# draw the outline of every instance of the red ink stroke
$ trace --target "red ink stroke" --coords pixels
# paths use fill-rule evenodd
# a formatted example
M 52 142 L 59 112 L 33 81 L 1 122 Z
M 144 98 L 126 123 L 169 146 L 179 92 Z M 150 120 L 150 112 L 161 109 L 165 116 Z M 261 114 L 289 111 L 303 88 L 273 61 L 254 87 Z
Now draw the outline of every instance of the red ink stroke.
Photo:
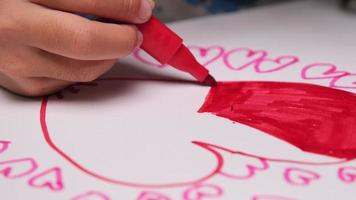
M 204 104 L 198 112 L 208 112 L 227 119 L 244 124 L 262 131 L 296 146 L 305 151 L 327 155 L 335 157 L 350 159 L 356 158 L 356 139 L 355 135 L 356 127 L 356 95 L 352 93 L 325 87 L 314 85 L 298 83 L 258 82 L 221 82 L 216 86 L 211 89 Z

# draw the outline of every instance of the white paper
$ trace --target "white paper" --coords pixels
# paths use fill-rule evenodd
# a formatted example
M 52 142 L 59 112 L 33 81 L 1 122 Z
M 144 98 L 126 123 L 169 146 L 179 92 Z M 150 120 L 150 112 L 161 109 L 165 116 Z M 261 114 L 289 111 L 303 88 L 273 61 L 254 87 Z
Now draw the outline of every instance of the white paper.
M 119 64 L 101 80 L 95 81 L 96 85 L 86 85 L 74 86 L 80 90 L 77 94 L 65 89 L 62 93 L 65 98 L 49 97 L 47 106 L 44 100 L 32 100 L 16 96 L 4 91 L 0 91 L 0 199 L 9 200 L 22 199 L 95 200 L 121 199 L 142 200 L 200 200 L 221 199 L 274 200 L 309 199 L 353 199 L 356 194 L 356 162 L 352 161 L 340 164 L 316 165 L 276 161 L 266 161 L 241 154 L 254 155 L 272 159 L 314 163 L 330 163 L 340 161 L 334 158 L 304 152 L 293 146 L 255 129 L 206 113 L 197 113 L 210 88 L 189 84 L 141 80 L 120 80 L 120 77 L 160 79 L 180 78 L 191 79 L 189 76 L 169 67 L 160 67 L 144 53 L 140 52 Z M 356 92 L 355 54 L 356 50 L 356 16 L 338 9 L 336 2 L 320 0 L 285 3 L 234 14 L 191 20 L 172 25 L 173 29 L 183 37 L 200 62 L 204 64 L 219 81 L 266 80 L 311 83 Z M 253 58 L 264 54 L 268 60 L 258 66 L 242 66 Z M 46 128 L 53 143 L 52 147 L 45 141 Z M 252 57 L 246 58 L 247 51 L 254 53 Z M 65 153 L 67 157 L 59 154 L 54 148 Z M 210 145 L 207 149 L 201 144 Z

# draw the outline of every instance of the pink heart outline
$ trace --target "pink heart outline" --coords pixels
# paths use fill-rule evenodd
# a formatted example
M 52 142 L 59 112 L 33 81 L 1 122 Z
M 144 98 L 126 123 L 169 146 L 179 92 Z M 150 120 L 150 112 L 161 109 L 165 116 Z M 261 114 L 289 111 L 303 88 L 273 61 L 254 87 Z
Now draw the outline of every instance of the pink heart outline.
M 299 58 L 298 58 L 294 56 L 281 56 L 275 59 L 263 58 L 258 61 L 255 66 L 255 71 L 258 73 L 270 73 L 279 71 L 286 68 L 299 62 Z M 262 70 L 261 67 L 262 69 L 261 65 L 264 63 L 262 62 L 267 62 L 275 64 L 277 64 L 277 66 L 271 69 L 267 70 Z M 279 67 L 278 65 L 279 63 Z
M 158 63 L 158 60 L 157 63 L 152 63 L 154 62 L 149 61 L 142 56 L 141 53 L 144 52 L 143 50 L 138 48 L 139 49 L 134 50 L 134 52 L 132 54 L 134 58 L 142 63 L 143 63 L 147 65 L 152 66 L 159 68 L 163 68 L 167 66 L 166 65 Z
M 89 196 L 89 198 L 92 197 L 92 196 L 101 198 L 101 200 L 111 200 L 111 198 L 105 194 L 101 192 L 95 191 L 91 191 L 87 192 L 83 194 L 77 196 L 71 199 L 72 200 L 86 200 Z
M 235 71 L 239 71 L 244 69 L 248 67 L 253 64 L 256 66 L 257 62 L 266 57 L 268 54 L 266 51 L 262 50 L 253 50 L 249 48 L 237 48 L 231 50 L 224 55 L 223 60 L 224 64 L 230 69 Z M 233 53 L 237 53 L 238 52 L 245 52 L 246 54 L 245 58 L 250 58 L 254 56 L 258 55 L 257 58 L 251 60 L 246 63 L 242 63 L 242 65 L 238 66 L 234 66 L 230 63 L 229 58 Z
M 7 161 L 1 161 L 0 164 L 0 174 L 4 176 L 5 178 L 12 179 L 21 178 L 28 175 L 32 174 L 38 167 L 37 163 L 34 159 L 30 158 L 24 158 L 20 159 L 16 159 Z M 18 165 L 18 164 L 22 165 L 22 164 L 26 165 L 25 164 L 29 166 L 28 169 L 24 170 L 23 172 L 19 172 L 14 174 L 13 169 L 14 169 L 12 165 Z M 1 166 L 5 166 L 5 167 L 1 169 Z
M 308 65 L 303 68 L 301 72 L 301 77 L 306 80 L 313 80 L 328 79 L 332 78 L 334 79 L 338 77 L 343 76 L 346 74 L 348 74 L 348 72 L 342 71 L 337 71 L 338 69 L 336 65 L 325 63 L 313 63 L 315 64 Z M 323 72 L 321 75 L 312 77 L 313 76 L 308 75 L 309 70 L 313 69 L 314 68 L 319 68 L 322 67 L 326 67 L 327 69 L 323 71 Z
M 273 195 L 256 195 L 252 197 L 251 200 L 296 200 L 291 198 L 279 196 Z
M 345 75 L 337 77 L 334 78 L 330 83 L 330 87 L 338 88 L 347 89 L 356 89 L 356 79 L 356 74 L 352 74 L 352 73 L 345 72 Z M 348 77 L 352 77 L 350 76 L 355 77 L 355 81 L 351 82 L 352 85 L 355 85 L 355 86 L 348 86 L 338 85 L 337 82 L 344 78 Z
M 7 150 L 11 142 L 9 141 L 0 141 L 1 146 L 0 149 L 0 154 L 1 154 Z
M 297 168 L 286 168 L 283 175 L 286 182 L 292 185 L 299 186 L 306 186 L 310 185 L 312 181 L 315 181 L 320 179 L 321 177 L 318 173 L 308 170 Z M 299 182 L 293 178 L 293 174 L 297 175 Z
M 355 183 L 356 181 L 356 167 L 342 167 L 338 169 L 338 178 L 343 182 L 351 184 L 349 183 Z
M 246 167 L 248 171 L 246 175 L 238 175 L 230 173 L 220 171 L 220 173 L 219 174 L 225 177 L 232 179 L 239 179 L 237 180 L 245 179 L 249 179 L 255 176 L 257 171 L 262 171 L 267 170 L 269 169 L 269 165 L 267 161 L 268 160 L 266 160 L 262 158 L 254 158 L 257 160 L 262 164 L 262 167 L 257 167 L 253 165 L 249 164 L 246 164 L 245 167 Z
M 193 187 L 187 189 L 183 194 L 183 199 L 186 200 L 203 200 L 206 198 L 217 198 L 222 196 L 224 192 L 222 188 L 219 186 L 211 184 L 199 184 L 192 186 Z M 202 191 L 202 189 L 206 189 L 210 190 L 212 191 L 208 191 L 213 193 L 206 193 L 206 191 Z
M 28 180 L 28 184 L 33 187 L 36 188 L 44 188 L 48 187 L 50 190 L 55 191 L 61 191 L 64 187 L 64 185 L 62 179 L 62 173 L 60 168 L 58 167 L 53 167 L 53 168 L 46 170 L 34 176 L 30 179 Z M 47 180 L 43 182 L 36 182 L 43 178 L 49 175 L 51 175 L 54 174 L 55 178 L 55 180 L 53 184 L 50 180 Z
M 141 192 L 141 193 L 137 199 L 138 200 L 171 200 L 171 198 L 163 194 L 157 193 L 158 192 L 153 192 L 143 191 L 145 192 Z
M 214 56 L 205 62 L 206 63 L 200 63 L 204 66 L 207 67 L 211 64 L 220 59 L 225 53 L 225 49 L 221 46 L 216 46 L 204 47 L 191 45 L 187 47 L 192 51 L 197 50 L 199 51 L 199 57 L 204 58 L 202 57 L 206 57 L 209 53 L 210 52 L 216 49 L 218 50 L 218 54 Z M 199 62 L 201 60 L 197 57 L 196 57 Z

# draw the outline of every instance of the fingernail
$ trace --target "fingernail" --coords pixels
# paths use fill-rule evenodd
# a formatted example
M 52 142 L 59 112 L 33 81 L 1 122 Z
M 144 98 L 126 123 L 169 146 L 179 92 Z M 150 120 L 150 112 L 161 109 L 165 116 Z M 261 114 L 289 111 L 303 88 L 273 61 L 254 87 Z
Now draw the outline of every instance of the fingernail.
M 143 35 L 138 29 L 137 34 L 137 44 L 136 49 L 140 48 L 142 44 L 143 40 Z
M 139 16 L 140 20 L 145 21 L 147 21 L 150 17 L 152 15 L 152 11 L 154 7 L 155 4 L 153 0 L 141 0 L 141 4 L 139 12 Z

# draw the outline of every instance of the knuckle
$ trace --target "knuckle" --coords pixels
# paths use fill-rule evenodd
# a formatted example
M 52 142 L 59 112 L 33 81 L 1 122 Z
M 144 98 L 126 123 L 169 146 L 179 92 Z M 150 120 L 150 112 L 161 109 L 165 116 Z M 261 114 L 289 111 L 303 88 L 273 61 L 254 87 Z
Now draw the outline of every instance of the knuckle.
M 141 1 L 139 0 L 123 0 L 122 2 L 121 11 L 119 12 L 124 12 L 125 15 L 130 15 L 128 16 L 136 15 L 139 11 L 141 3 Z
M 92 29 L 94 28 L 85 27 L 81 27 L 81 29 L 79 29 L 72 34 L 71 39 L 68 44 L 69 46 L 70 51 L 75 55 L 80 56 L 86 56 L 90 55 L 94 47 L 93 42 L 95 39 L 95 33 L 97 30 Z

